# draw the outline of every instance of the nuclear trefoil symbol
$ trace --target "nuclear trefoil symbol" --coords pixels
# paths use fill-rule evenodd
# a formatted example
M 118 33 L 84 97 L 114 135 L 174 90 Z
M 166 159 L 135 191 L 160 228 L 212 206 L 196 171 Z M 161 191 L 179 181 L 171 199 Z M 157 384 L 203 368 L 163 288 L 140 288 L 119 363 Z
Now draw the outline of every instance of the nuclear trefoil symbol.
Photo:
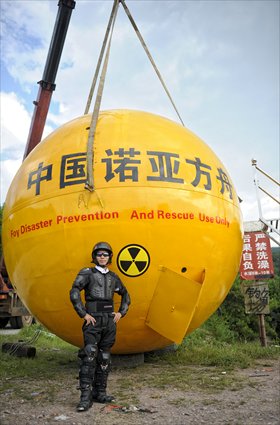
M 149 266 L 150 262 L 150 257 L 148 252 L 143 246 L 136 244 L 130 244 L 121 249 L 118 255 L 117 260 L 117 265 L 120 271 L 125 275 L 131 277 L 137 277 L 141 275 L 146 272 Z

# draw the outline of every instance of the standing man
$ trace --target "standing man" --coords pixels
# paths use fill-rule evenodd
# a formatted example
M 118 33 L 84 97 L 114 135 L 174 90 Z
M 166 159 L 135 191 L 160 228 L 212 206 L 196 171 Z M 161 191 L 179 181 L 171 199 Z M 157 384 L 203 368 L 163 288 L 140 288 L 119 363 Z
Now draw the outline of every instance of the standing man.
M 127 313 L 130 302 L 130 298 L 127 290 L 117 275 L 108 269 L 108 265 L 111 263 L 113 254 L 111 246 L 106 242 L 99 242 L 93 247 L 92 254 L 92 262 L 97 265 L 93 268 L 83 268 L 78 274 L 73 284 L 70 294 L 70 298 L 75 310 L 84 321 L 82 328 L 84 340 L 84 348 L 79 350 L 78 356 L 81 361 L 79 373 L 79 378 L 81 394 L 80 401 L 76 408 L 78 412 L 87 411 L 92 405 L 93 401 L 104 403 L 113 401 L 115 398 L 106 394 L 107 380 L 110 368 L 110 350 L 115 342 L 116 332 L 116 323 Z M 121 297 L 121 303 L 118 312 L 114 312 L 113 296 L 116 291 Z M 82 303 L 80 293 L 84 289 L 85 297 L 85 305 Z

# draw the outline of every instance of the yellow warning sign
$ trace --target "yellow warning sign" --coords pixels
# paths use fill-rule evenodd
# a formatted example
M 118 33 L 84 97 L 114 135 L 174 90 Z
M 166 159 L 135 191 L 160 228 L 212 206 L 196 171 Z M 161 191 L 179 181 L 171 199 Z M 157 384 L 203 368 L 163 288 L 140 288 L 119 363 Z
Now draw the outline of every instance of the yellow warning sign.
M 145 248 L 140 245 L 135 244 L 131 244 L 124 247 L 119 253 L 117 259 L 117 265 L 120 271 L 127 276 L 132 277 L 136 277 L 141 275 L 146 272 L 149 266 L 150 262 L 150 257 L 148 252 Z

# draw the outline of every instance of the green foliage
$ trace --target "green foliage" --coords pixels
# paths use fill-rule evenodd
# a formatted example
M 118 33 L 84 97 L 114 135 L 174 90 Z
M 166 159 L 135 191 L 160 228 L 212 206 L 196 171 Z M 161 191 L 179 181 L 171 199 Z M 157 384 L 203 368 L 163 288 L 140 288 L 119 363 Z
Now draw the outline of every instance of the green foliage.
M 224 323 L 231 331 L 234 335 L 234 340 L 246 341 L 250 341 L 255 340 L 258 336 L 258 319 L 257 315 L 249 315 L 245 313 L 244 301 L 244 297 L 241 290 L 241 280 L 239 276 L 235 281 L 232 288 L 219 310 L 220 316 Z
M 215 343 L 215 342 L 203 344 L 197 344 L 195 338 L 194 334 L 191 342 L 188 336 L 178 350 L 176 360 L 180 364 L 189 364 L 222 367 L 226 369 L 243 368 L 249 367 L 257 359 L 277 358 L 279 355 L 279 349 L 275 346 L 267 347 L 265 348 L 260 346 L 260 344 L 256 342 L 252 343 L 235 343 L 229 344 L 223 343 Z
M 280 341 L 280 279 L 279 275 L 269 281 L 270 306 L 270 313 L 271 314 L 266 317 L 266 321 L 268 325 L 268 329 L 272 335 L 272 331 L 274 331 L 275 337 L 279 339 Z
M 229 293 L 223 303 L 215 314 L 206 322 L 205 326 L 217 340 L 225 342 L 240 341 L 246 342 L 259 340 L 259 333 L 258 316 L 255 314 L 245 314 L 244 297 L 241 290 L 242 280 L 238 275 Z M 279 269 L 280 259 L 280 249 L 272 248 L 274 265 L 275 277 L 266 281 L 269 287 L 270 307 L 270 314 L 265 316 L 266 333 L 269 340 L 276 342 L 280 340 L 280 293 L 279 289 L 280 283 Z
M 278 247 L 272 247 L 272 254 L 274 266 L 274 270 L 276 275 L 279 275 L 280 273 L 280 246 Z
M 254 342 L 242 341 L 242 338 L 236 338 L 236 334 L 228 322 L 223 319 L 220 314 L 215 313 L 205 324 L 185 338 L 183 342 L 178 348 L 175 359 L 179 364 L 189 364 L 222 367 L 228 369 L 232 369 L 237 367 L 244 368 L 248 367 L 258 359 L 279 358 L 279 346 L 274 344 L 267 347 L 262 347 L 256 337 L 259 334 L 254 334 Z M 243 323 L 242 328 L 247 333 L 249 332 Z
M 193 332 L 184 339 L 181 345 L 177 348 L 176 352 L 170 352 L 161 356 L 160 361 L 166 361 L 170 364 L 179 365 L 188 365 L 211 366 L 221 368 L 225 370 L 231 370 L 237 368 L 245 368 L 251 366 L 257 360 L 277 359 L 279 356 L 279 345 L 271 345 L 268 347 L 262 347 L 259 341 L 249 342 L 245 342 L 234 341 L 235 337 L 233 334 L 218 315 L 213 315 L 204 325 Z M 218 331 L 213 330 L 217 324 Z
M 234 331 L 229 326 L 228 322 L 221 317 L 220 310 L 219 309 L 217 313 L 213 315 L 212 315 L 205 325 L 205 330 L 206 328 L 209 334 L 209 339 L 213 338 L 217 341 L 219 341 L 223 343 L 232 343 L 236 340 L 236 336 Z

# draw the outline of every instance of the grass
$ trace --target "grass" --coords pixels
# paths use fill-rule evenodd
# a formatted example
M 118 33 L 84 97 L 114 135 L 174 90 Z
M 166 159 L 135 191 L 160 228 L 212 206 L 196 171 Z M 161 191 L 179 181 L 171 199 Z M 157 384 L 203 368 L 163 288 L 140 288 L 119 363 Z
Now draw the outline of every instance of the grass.
M 226 370 L 230 370 L 238 368 L 246 368 L 252 365 L 256 360 L 263 359 L 276 359 L 279 355 L 279 348 L 275 347 L 265 347 L 267 348 L 260 347 L 258 343 L 252 343 L 238 343 L 218 345 L 209 344 L 202 346 L 187 346 L 180 347 L 176 353 L 165 355 L 161 361 L 165 361 L 171 364 L 182 365 L 186 364 L 191 365 L 211 366 L 220 367 Z
M 61 340 L 61 339 L 50 333 L 40 325 L 36 324 L 28 328 L 24 328 L 16 335 L 0 335 L 0 344 L 7 342 L 16 342 L 21 341 L 36 348 L 36 356 L 32 358 L 17 357 L 6 353 L 1 353 L 0 358 L 0 374 L 1 388 L 0 393 L 5 397 L 13 398 L 27 401 L 46 402 L 54 403 L 65 389 L 66 384 L 69 388 L 69 392 L 73 393 L 73 400 L 77 395 L 75 378 L 78 374 L 77 348 Z
M 279 358 L 280 346 L 273 344 L 267 347 L 262 347 L 258 341 L 252 342 L 246 342 L 242 343 L 238 341 L 227 342 L 227 339 L 221 338 L 217 339 L 207 328 L 203 327 L 198 329 L 188 336 L 178 348 L 175 353 L 166 353 L 159 361 L 177 365 L 194 365 L 220 367 L 227 371 L 239 368 L 246 368 L 253 365 L 258 360 L 275 359 Z
M 32 358 L 17 357 L 6 353 L 1 353 L 0 368 L 0 379 L 7 379 L 12 376 L 13 379 L 26 377 L 33 378 L 53 378 L 58 372 L 63 373 L 64 368 L 77 367 L 77 348 L 63 341 L 59 338 L 48 332 L 40 325 L 32 325 L 31 327 L 22 329 L 17 335 L 0 335 L 1 348 L 3 343 L 8 342 L 16 343 L 19 341 L 36 347 L 36 356 Z
M 233 372 L 225 372 L 223 369 L 215 367 L 210 368 L 198 366 L 178 365 L 171 365 L 161 361 L 157 364 L 146 364 L 132 370 L 123 370 L 122 375 L 117 382 L 118 388 L 118 393 L 126 393 L 130 391 L 137 395 L 142 388 L 149 388 L 162 391 L 172 388 L 179 391 L 192 391 L 196 390 L 206 392 L 220 391 L 227 387 L 234 391 L 237 388 L 241 389 L 240 377 L 236 377 Z
M 115 383 L 117 393 L 120 401 L 125 400 L 137 405 L 138 400 L 136 394 L 143 388 L 150 388 L 154 398 L 161 397 L 161 391 L 172 388 L 179 391 L 200 391 L 212 393 L 227 388 L 235 392 L 242 387 L 242 381 L 234 372 L 241 368 L 253 367 L 257 362 L 261 362 L 263 366 L 270 365 L 271 360 L 279 358 L 279 346 L 261 347 L 259 342 L 241 343 L 237 342 L 229 343 L 217 340 L 210 335 L 207 330 L 199 329 L 188 337 L 184 341 L 175 351 L 156 356 L 152 355 L 147 356 L 144 364 L 133 369 L 123 368 Z M 34 358 L 21 358 L 5 353 L 1 353 L 0 360 L 0 378 L 4 392 L 27 400 L 36 398 L 36 400 L 54 400 L 64 387 L 68 385 L 70 391 L 75 391 L 75 378 L 78 374 L 77 348 L 67 343 L 50 333 L 40 325 L 36 324 L 29 328 L 24 328 L 16 335 L 0 335 L 0 343 L 21 341 L 36 347 L 37 352 Z M 175 402 L 180 404 L 180 400 L 176 398 Z

